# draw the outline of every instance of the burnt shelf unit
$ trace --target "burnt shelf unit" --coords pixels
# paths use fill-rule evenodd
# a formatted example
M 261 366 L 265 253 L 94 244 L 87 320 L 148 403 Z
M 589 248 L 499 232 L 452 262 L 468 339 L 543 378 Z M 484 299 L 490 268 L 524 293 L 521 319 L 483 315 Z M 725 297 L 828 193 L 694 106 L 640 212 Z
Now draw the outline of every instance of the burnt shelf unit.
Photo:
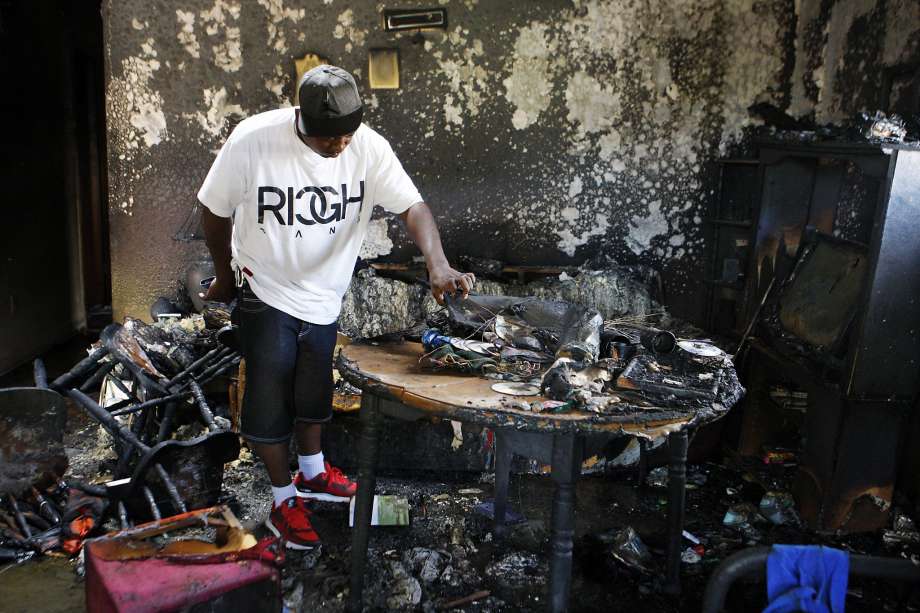
M 761 321 L 744 370 L 749 392 L 745 405 L 740 447 L 743 454 L 756 454 L 765 440 L 761 428 L 768 420 L 763 401 L 766 391 L 758 387 L 776 380 L 793 381 L 808 390 L 808 406 L 803 425 L 803 444 L 794 492 L 803 519 L 819 530 L 870 531 L 886 524 L 893 493 L 901 431 L 920 391 L 920 243 L 920 150 L 913 146 L 859 143 L 796 144 L 781 142 L 760 142 L 758 215 L 745 289 L 744 313 L 750 318 L 775 275 L 776 285 L 767 301 L 782 306 L 784 287 L 780 285 L 794 267 L 807 226 L 837 241 L 862 246 L 866 273 L 852 305 L 833 305 L 852 309 L 852 318 L 831 355 L 827 347 L 811 347 L 814 351 L 792 351 Z M 814 309 L 825 308 L 820 294 L 814 293 Z
M 719 159 L 720 171 L 718 195 L 711 205 L 706 224 L 711 247 L 708 274 L 708 294 L 707 321 L 708 329 L 721 334 L 739 337 L 746 323 L 743 319 L 743 295 L 756 209 L 758 159 Z

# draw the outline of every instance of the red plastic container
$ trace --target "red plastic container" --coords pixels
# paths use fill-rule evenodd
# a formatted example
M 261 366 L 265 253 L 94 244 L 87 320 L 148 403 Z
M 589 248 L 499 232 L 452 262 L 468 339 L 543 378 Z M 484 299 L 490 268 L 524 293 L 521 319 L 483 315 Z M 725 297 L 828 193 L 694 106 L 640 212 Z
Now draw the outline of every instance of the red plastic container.
M 106 560 L 94 553 L 94 544 L 90 541 L 85 548 L 86 564 L 86 605 L 89 613 L 115 612 L 147 613 L 152 612 L 189 611 L 197 613 L 225 611 L 242 612 L 278 612 L 282 608 L 280 574 L 276 566 L 266 561 L 253 560 L 213 563 L 185 563 L 155 558 L 127 560 Z

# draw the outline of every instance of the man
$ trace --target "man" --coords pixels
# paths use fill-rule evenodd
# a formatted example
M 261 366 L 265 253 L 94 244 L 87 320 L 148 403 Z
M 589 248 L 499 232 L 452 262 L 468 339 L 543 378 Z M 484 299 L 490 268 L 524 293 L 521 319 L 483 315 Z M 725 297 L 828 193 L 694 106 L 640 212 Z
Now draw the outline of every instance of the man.
M 309 521 L 310 512 L 299 494 L 316 492 L 348 497 L 355 495 L 357 485 L 324 460 L 321 445 L 322 424 L 332 418 L 332 361 L 339 311 L 375 204 L 402 217 L 410 236 L 425 256 L 433 295 L 440 303 L 445 293 L 469 292 L 475 279 L 448 266 L 433 216 L 383 136 L 361 123 L 363 107 L 353 76 L 341 68 L 322 64 L 306 73 L 298 84 L 300 106 L 261 113 L 240 122 L 221 149 L 197 196 L 204 206 L 203 227 L 217 274 L 204 299 L 228 302 L 237 294 L 240 341 L 248 369 L 240 432 L 267 467 L 275 502 L 265 525 L 294 549 L 307 549 L 320 542 Z M 299 470 L 292 481 L 287 458 L 291 433 L 296 437 Z

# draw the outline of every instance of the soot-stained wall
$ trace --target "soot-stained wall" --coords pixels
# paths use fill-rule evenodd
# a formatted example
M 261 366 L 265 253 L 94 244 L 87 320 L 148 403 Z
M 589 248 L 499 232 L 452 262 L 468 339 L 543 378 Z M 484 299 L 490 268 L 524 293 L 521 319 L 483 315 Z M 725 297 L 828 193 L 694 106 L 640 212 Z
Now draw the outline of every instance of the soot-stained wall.
M 416 7 L 417 3 L 284 0 L 182 0 L 152 2 L 108 0 L 104 7 L 109 65 L 108 104 L 114 316 L 144 316 L 153 298 L 173 291 L 187 264 L 205 251 L 202 243 L 178 243 L 173 238 L 189 214 L 198 188 L 226 134 L 228 124 L 242 117 L 291 103 L 295 58 L 314 52 L 357 74 L 367 105 L 366 122 L 387 137 L 438 217 L 448 255 L 468 254 L 502 259 L 511 263 L 579 263 L 600 253 L 623 263 L 645 262 L 664 273 L 667 302 L 678 315 L 699 317 L 706 258 L 704 213 L 716 186 L 716 159 L 736 144 L 752 121 L 745 109 L 756 101 L 831 118 L 849 111 L 848 90 L 830 83 L 840 64 L 850 69 L 850 39 L 821 31 L 820 23 L 852 26 L 867 5 L 876 13 L 874 32 L 899 31 L 892 46 L 903 47 L 911 34 L 889 14 L 897 1 L 822 2 L 783 0 L 506 0 L 439 0 L 448 10 L 449 29 L 420 36 L 385 34 L 380 23 L 383 8 Z M 396 220 L 382 218 L 374 223 L 363 255 L 405 260 L 416 253 Z M 367 81 L 368 48 L 397 47 L 400 55 L 400 90 L 370 90 Z M 887 37 L 872 61 L 888 61 Z
M 802 0 L 796 31 L 796 58 L 792 84 L 789 112 L 796 116 L 813 116 L 818 124 L 847 120 L 859 111 L 892 110 L 882 108 L 886 69 L 920 63 L 920 2 L 914 0 Z

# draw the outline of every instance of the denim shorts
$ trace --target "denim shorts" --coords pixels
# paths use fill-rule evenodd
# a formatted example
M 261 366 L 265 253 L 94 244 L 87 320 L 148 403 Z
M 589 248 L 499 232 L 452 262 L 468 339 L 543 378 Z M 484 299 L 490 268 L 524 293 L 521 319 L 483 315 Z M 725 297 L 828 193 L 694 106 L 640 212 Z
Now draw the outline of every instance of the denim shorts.
M 333 392 L 332 360 L 337 338 L 337 322 L 321 325 L 302 321 L 261 301 L 245 283 L 239 288 L 236 318 L 239 325 L 239 336 L 243 355 L 246 361 L 246 379 L 241 418 L 241 435 L 248 440 L 259 443 L 285 442 L 290 439 L 294 422 L 323 423 L 331 420 Z

